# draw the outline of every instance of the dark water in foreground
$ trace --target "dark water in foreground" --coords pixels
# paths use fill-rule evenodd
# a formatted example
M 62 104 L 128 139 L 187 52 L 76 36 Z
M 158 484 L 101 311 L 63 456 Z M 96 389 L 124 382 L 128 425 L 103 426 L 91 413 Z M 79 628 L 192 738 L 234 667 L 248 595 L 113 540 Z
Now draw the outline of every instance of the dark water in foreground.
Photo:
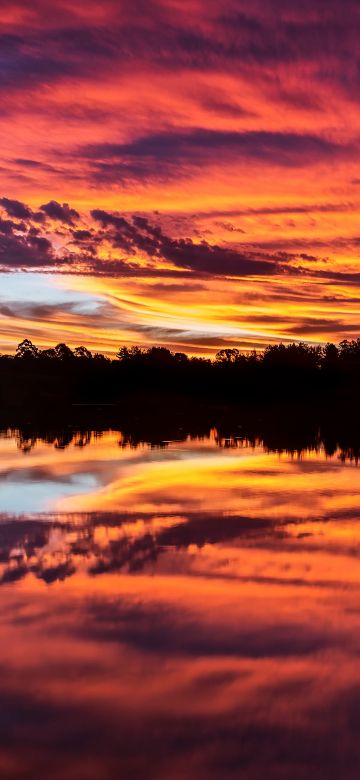
M 14 432 L 0 437 L 0 775 L 1 779 L 104 780 L 233 780 L 333 780 L 359 778 L 360 765 L 360 496 L 359 467 L 337 450 L 329 457 L 320 445 L 296 455 L 272 452 L 238 439 L 219 441 L 215 431 L 207 438 L 165 442 L 162 447 L 128 446 L 118 432 L 74 436 L 72 441 L 24 441 Z

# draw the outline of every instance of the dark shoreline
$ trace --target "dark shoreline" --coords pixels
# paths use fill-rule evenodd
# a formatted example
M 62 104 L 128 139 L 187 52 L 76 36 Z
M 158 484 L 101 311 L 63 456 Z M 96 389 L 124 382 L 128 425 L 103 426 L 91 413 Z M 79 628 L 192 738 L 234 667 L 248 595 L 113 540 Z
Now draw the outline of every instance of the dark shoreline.
M 315 347 L 302 343 L 271 345 L 261 353 L 243 354 L 237 349 L 220 350 L 214 361 L 192 357 L 160 347 L 120 349 L 114 360 L 99 354 L 92 355 L 84 346 L 73 351 L 65 344 L 41 351 L 26 339 L 18 347 L 15 356 L 0 355 L 0 427 L 23 430 L 31 437 L 43 430 L 45 437 L 52 431 L 63 432 L 63 441 L 72 430 L 89 431 L 117 430 L 123 432 L 130 443 L 142 441 L 157 445 L 164 441 L 193 435 L 207 437 L 211 429 L 216 429 L 219 440 L 260 441 L 271 449 L 299 452 L 307 448 L 316 448 L 321 441 L 330 454 L 339 448 L 358 457 L 360 437 L 360 339 Z
M 135 446 L 142 443 L 160 447 L 165 442 L 178 439 L 183 441 L 187 436 L 205 438 L 215 429 L 220 446 L 237 446 L 238 442 L 262 443 L 268 450 L 298 453 L 308 449 L 315 450 L 322 445 L 330 456 L 340 449 L 345 457 L 357 460 L 360 455 L 360 410 L 358 404 L 349 402 L 345 404 L 336 399 L 331 403 L 275 402 L 265 404 L 244 402 L 238 403 L 203 402 L 174 395 L 148 394 L 137 394 L 129 398 L 124 398 L 119 404 L 79 403 L 43 407 L 9 408 L 0 410 L 0 431 L 18 430 L 23 439 L 63 440 L 65 447 L 74 433 L 87 435 L 90 431 L 100 433 L 111 429 L 122 433 L 125 443 Z

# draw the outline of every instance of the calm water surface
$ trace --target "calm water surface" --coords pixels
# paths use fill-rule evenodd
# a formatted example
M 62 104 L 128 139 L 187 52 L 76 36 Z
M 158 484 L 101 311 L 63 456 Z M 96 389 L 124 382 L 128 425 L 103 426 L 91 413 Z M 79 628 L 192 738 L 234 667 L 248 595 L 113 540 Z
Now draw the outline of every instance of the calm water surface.
M 329 458 L 321 447 L 295 455 L 273 452 L 239 439 L 219 440 L 215 431 L 207 438 L 165 442 L 161 447 L 129 446 L 119 432 L 29 440 L 12 431 L 0 436 L 0 778 L 71 780 L 265 780 L 351 780 L 360 777 L 360 564 L 360 486 L 358 465 L 337 451 Z

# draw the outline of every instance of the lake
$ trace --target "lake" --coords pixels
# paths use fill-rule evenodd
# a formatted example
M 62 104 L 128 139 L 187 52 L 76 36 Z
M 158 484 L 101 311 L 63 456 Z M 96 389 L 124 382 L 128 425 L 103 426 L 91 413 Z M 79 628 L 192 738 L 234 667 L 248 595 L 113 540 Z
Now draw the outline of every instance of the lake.
M 215 429 L 202 437 L 183 435 L 155 446 L 117 431 L 32 434 L 9 430 L 0 435 L 0 701 L 0 778 L 70 780 L 283 780 L 351 780 L 359 777 L 360 677 L 360 474 L 355 456 L 335 445 L 329 454 L 320 439 L 306 449 L 288 452 L 239 435 L 222 438 Z

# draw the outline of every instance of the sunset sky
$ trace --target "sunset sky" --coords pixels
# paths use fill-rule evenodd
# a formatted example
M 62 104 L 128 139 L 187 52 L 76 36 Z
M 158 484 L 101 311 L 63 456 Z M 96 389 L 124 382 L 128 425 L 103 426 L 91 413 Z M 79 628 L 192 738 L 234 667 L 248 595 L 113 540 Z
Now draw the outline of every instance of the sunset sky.
M 160 345 L 194 354 L 213 355 L 222 347 L 259 348 L 274 341 L 336 342 L 360 335 L 360 108 L 359 1 L 355 0 L 103 0 L 1 0 L 0 144 L 0 352 L 11 352 L 24 336 L 43 347 L 63 341 L 112 354 L 123 344 Z

